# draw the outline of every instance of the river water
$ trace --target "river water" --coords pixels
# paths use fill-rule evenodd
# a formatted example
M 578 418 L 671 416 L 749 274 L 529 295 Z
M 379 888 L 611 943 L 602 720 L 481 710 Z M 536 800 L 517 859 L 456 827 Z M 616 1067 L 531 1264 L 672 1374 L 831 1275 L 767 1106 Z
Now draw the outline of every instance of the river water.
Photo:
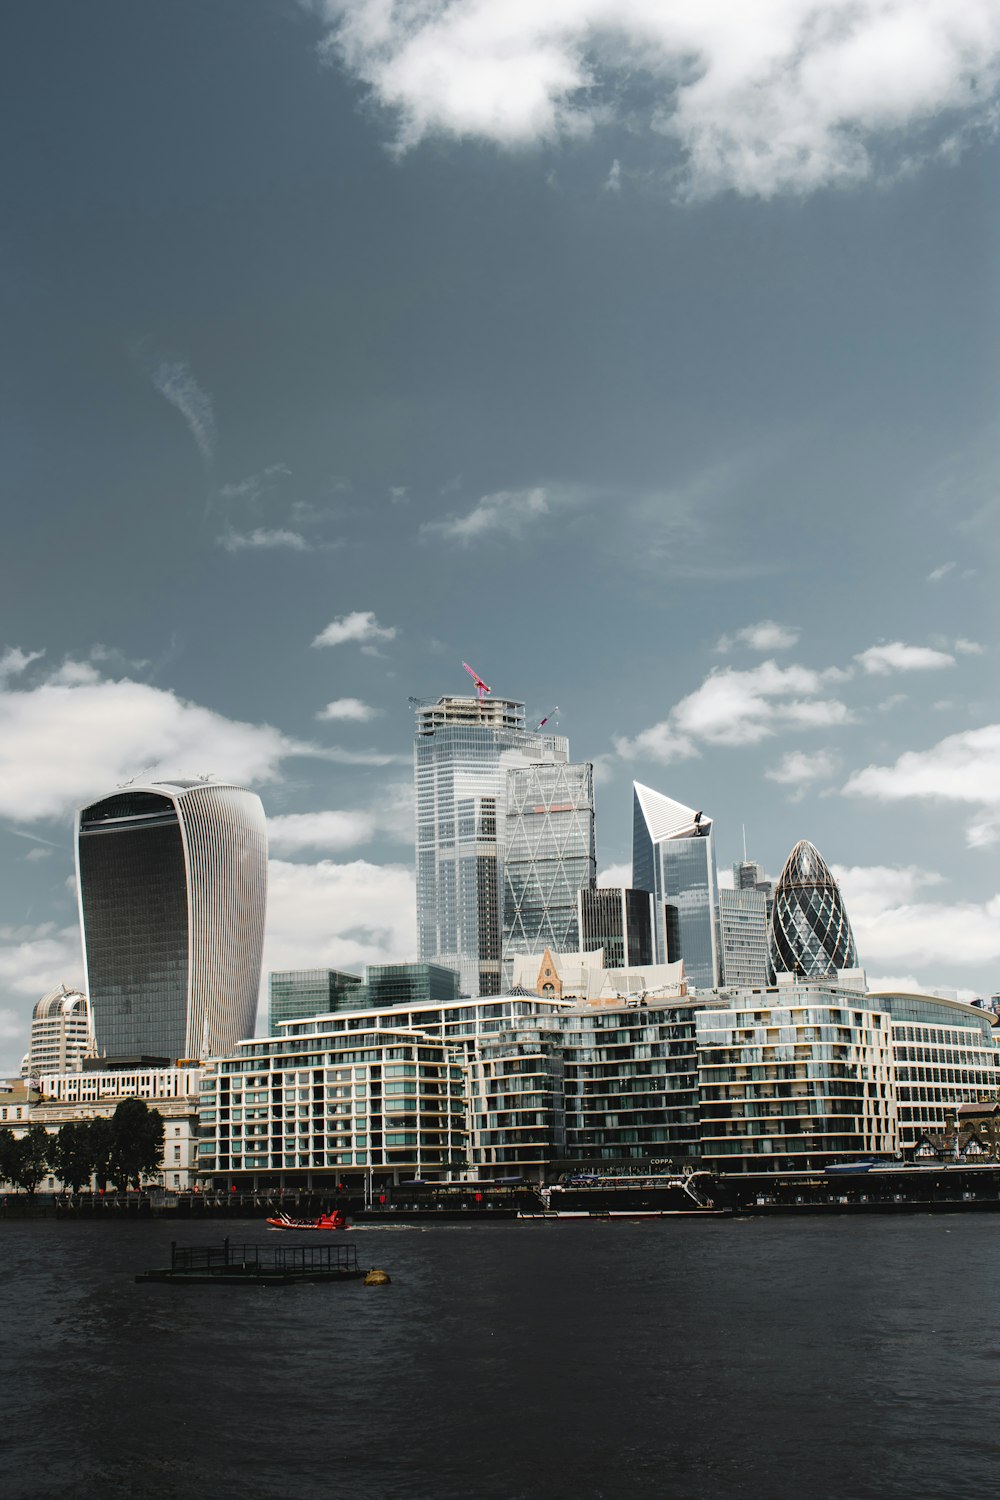
M 0 1492 L 6 1497 L 209 1497 L 388 1500 L 712 1500 L 993 1499 L 1000 1481 L 1000 1217 L 974 1215 L 855 1219 L 535 1223 L 359 1230 L 350 1235 L 363 1265 L 387 1268 L 393 1285 L 255 1289 L 135 1285 L 134 1272 L 169 1261 L 169 1241 L 219 1242 L 223 1225 L 0 1223 Z M 234 1240 L 266 1240 L 258 1223 L 225 1225 Z

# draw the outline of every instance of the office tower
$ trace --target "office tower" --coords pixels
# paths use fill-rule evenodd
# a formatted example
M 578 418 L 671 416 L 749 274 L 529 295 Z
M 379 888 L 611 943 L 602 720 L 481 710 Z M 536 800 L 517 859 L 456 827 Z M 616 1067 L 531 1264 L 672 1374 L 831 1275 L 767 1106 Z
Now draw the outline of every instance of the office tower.
M 240 786 L 196 780 L 173 780 L 125 787 L 77 813 L 77 877 L 84 960 L 99 1053 L 109 1058 L 155 1056 L 170 1060 L 218 1055 L 253 1033 L 259 987 L 267 882 L 266 824 L 260 798 Z
M 653 900 L 650 892 L 628 888 L 599 887 L 580 890 L 578 898 L 578 916 L 580 932 L 580 949 L 586 953 L 603 947 L 605 969 L 649 967 L 653 962 L 652 918 Z
M 395 1006 L 415 1006 L 432 1003 L 443 1003 L 460 998 L 461 986 L 458 972 L 434 962 L 371 964 L 365 967 L 365 1004 L 372 1008 Z
M 769 968 L 771 974 L 788 973 L 801 978 L 820 978 L 838 970 L 858 968 L 858 955 L 850 924 L 837 883 L 818 850 L 809 841 L 801 840 L 792 850 L 776 884 L 769 939 Z
M 75 1070 L 84 1059 L 95 1055 L 93 1020 L 89 999 L 86 994 L 62 986 L 43 997 L 34 1006 L 31 1028 L 29 1050 L 22 1063 L 21 1073 L 23 1077 L 38 1079 L 44 1073 L 65 1073 Z
M 711 989 L 719 984 L 718 894 L 712 819 L 640 784 L 634 782 L 633 861 L 633 887 L 652 892 L 654 899 L 654 957 L 657 964 L 682 960 L 689 985 Z
M 729 987 L 758 987 L 768 984 L 769 897 L 764 890 L 745 886 L 731 890 L 719 889 L 719 934 L 722 983 Z
M 415 756 L 418 957 L 459 971 L 463 993 L 491 995 L 500 992 L 502 927 L 500 901 L 502 871 L 498 867 L 498 824 L 502 831 L 507 770 L 522 764 L 568 762 L 568 741 L 564 738 L 525 729 L 523 703 L 502 698 L 445 696 L 436 700 L 416 701 Z
M 581 947 L 577 897 L 581 889 L 593 887 L 596 878 L 593 767 L 589 764 L 543 764 L 508 769 L 502 850 L 503 888 L 503 952 L 506 984 L 510 983 L 510 964 L 514 953 L 539 953 L 548 948 L 558 951 L 574 951 Z
M 364 982 L 360 976 L 329 969 L 312 969 L 295 971 L 276 971 L 269 974 L 269 1028 L 273 1029 L 278 1022 L 310 1018 L 316 1015 L 356 1008 L 364 1003 Z
M 745 859 L 732 865 L 734 884 L 735 890 L 755 890 L 770 894 L 773 890 L 772 884 L 767 878 L 761 865 L 755 861 Z

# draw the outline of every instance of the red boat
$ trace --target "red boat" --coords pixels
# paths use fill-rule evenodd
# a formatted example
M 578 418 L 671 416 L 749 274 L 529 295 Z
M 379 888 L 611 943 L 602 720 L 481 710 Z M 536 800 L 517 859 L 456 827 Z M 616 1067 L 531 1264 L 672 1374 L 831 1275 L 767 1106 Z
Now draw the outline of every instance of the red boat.
M 275 1217 L 268 1217 L 266 1221 L 271 1228 L 282 1230 L 309 1231 L 331 1231 L 346 1230 L 348 1226 L 344 1215 L 339 1209 L 320 1215 L 317 1219 L 310 1221 L 292 1219 L 287 1213 L 279 1212 Z

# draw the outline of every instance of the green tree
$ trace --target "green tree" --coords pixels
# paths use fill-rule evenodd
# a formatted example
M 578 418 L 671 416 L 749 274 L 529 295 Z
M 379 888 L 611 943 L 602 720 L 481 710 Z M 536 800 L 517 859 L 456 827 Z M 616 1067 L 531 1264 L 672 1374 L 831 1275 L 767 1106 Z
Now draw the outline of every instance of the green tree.
M 0 1181 L 7 1182 L 14 1182 L 14 1169 L 17 1156 L 17 1141 L 12 1131 L 8 1126 L 0 1127 Z
M 48 1170 L 52 1144 L 52 1139 L 43 1125 L 37 1123 L 30 1126 L 26 1132 L 16 1143 L 11 1177 L 17 1186 L 24 1188 L 29 1194 L 33 1194 Z
M 89 1184 L 95 1165 L 95 1141 L 91 1121 L 66 1122 L 59 1130 L 53 1140 L 51 1154 L 51 1165 L 64 1184 L 76 1193 Z
M 111 1148 L 109 1158 L 109 1177 L 119 1188 L 126 1189 L 133 1184 L 140 1188 L 143 1176 L 154 1175 L 159 1169 L 162 1161 L 164 1126 L 159 1110 L 148 1108 L 144 1101 L 137 1099 L 127 1099 L 119 1104 L 111 1121 Z
M 105 1117 L 96 1117 L 87 1126 L 91 1156 L 91 1166 L 98 1188 L 105 1189 L 111 1174 L 111 1156 L 113 1140 L 112 1119 Z

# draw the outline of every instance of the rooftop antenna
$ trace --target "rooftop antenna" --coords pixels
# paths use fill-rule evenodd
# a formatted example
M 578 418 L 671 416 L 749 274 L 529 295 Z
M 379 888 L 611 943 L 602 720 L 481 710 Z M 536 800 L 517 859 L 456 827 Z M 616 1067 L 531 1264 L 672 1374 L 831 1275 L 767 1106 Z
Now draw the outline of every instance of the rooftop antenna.
M 463 661 L 462 665 L 464 669 L 474 681 L 476 688 L 477 698 L 482 699 L 491 693 L 492 689 L 483 680 L 468 663 Z
M 745 822 L 742 826 L 743 842 L 743 849 L 744 863 L 748 862 L 747 859 L 747 850 L 746 835 Z

